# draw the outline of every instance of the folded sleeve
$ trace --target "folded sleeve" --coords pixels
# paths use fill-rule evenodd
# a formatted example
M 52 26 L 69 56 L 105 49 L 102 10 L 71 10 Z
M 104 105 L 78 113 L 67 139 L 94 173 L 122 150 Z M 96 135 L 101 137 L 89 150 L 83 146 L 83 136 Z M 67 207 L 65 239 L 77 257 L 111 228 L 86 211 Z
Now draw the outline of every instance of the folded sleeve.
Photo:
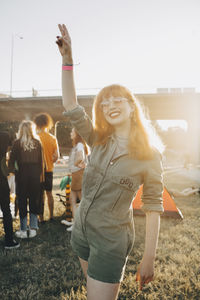
M 152 211 L 156 211 L 161 213 L 164 211 L 163 206 L 163 199 L 162 195 L 163 191 L 163 177 L 162 172 L 163 174 L 162 159 L 160 153 L 156 152 L 153 159 L 147 162 L 147 166 L 144 175 L 143 191 L 142 200 L 143 205 L 142 206 L 142 210 L 145 212 Z
M 89 146 L 93 146 L 95 138 L 95 135 L 91 119 L 90 118 L 86 113 L 84 108 L 82 106 L 78 105 L 72 110 L 71 110 L 63 112 L 64 116 L 68 117 L 73 128 L 74 127 L 80 135 L 86 142 Z

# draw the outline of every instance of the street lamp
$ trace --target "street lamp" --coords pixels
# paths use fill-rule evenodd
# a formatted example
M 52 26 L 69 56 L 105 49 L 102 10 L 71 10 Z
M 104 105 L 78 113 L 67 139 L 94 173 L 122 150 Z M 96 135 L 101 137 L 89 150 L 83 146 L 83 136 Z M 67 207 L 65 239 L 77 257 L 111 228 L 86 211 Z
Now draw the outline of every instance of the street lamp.
M 13 79 L 12 81 L 13 73 L 13 65 L 14 49 L 14 38 L 17 37 L 20 39 L 23 39 L 23 37 L 17 34 L 12 34 L 11 43 L 11 64 L 10 79 L 10 97 L 12 97 L 12 83 Z

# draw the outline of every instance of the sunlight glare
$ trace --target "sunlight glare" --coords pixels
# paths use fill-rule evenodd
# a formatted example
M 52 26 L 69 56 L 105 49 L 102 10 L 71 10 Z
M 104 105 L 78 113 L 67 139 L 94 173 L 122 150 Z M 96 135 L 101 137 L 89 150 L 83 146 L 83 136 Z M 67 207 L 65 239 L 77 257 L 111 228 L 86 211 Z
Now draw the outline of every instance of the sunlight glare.
M 178 127 L 184 130 L 185 131 L 187 131 L 188 127 L 187 121 L 183 120 L 157 120 L 158 125 L 160 126 L 162 130 L 166 131 L 170 128 L 174 127 Z

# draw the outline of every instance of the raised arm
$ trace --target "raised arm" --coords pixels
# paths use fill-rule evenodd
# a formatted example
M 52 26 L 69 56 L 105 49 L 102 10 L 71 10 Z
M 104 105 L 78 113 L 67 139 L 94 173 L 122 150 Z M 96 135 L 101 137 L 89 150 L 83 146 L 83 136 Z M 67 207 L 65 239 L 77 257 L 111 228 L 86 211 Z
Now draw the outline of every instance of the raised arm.
M 57 38 L 56 42 L 58 46 L 60 52 L 62 56 L 62 63 L 65 69 L 64 71 L 62 67 L 62 90 L 63 106 L 64 106 L 66 110 L 71 110 L 77 106 L 77 100 L 74 81 L 73 70 L 73 60 L 72 56 L 71 39 L 67 29 L 65 25 L 64 24 L 60 24 L 58 25 L 61 35 L 62 36 L 57 36 Z

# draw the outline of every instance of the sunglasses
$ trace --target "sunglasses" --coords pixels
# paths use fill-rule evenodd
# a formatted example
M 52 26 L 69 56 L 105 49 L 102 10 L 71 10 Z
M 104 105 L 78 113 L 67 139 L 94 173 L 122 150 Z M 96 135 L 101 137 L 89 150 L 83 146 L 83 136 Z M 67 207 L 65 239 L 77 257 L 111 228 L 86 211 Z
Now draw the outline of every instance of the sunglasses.
M 111 98 L 103 100 L 100 104 L 101 108 L 105 110 L 106 109 L 108 108 L 111 103 L 115 105 L 115 106 L 119 106 L 123 103 L 127 102 L 128 100 L 127 98 L 119 97 L 111 97 Z

